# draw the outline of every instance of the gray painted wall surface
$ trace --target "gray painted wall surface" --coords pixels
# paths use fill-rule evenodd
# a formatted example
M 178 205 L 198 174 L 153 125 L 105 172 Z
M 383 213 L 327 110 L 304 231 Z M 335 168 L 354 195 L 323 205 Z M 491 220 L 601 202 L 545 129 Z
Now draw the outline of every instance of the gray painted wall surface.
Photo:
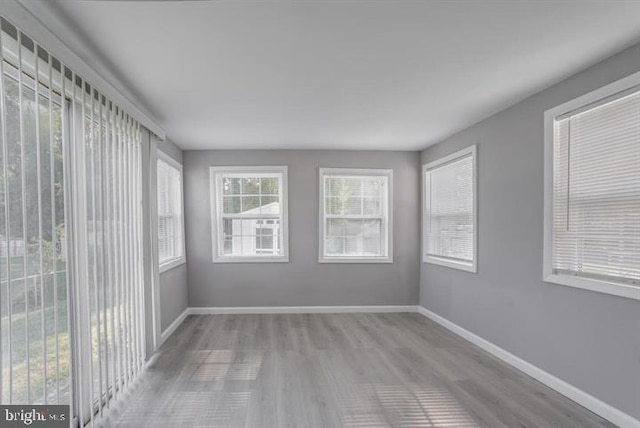
M 188 288 L 187 265 L 183 264 L 167 271 L 160 273 L 159 277 L 160 291 L 160 307 L 161 329 L 164 330 L 188 307 Z M 170 141 L 167 140 L 158 144 L 157 148 L 180 163 L 183 162 L 182 150 Z
M 543 112 L 548 109 L 640 70 L 640 43 L 461 132 L 421 153 L 423 164 L 473 144 L 478 144 L 479 198 L 478 273 L 474 274 L 422 263 L 421 274 L 420 302 L 423 306 L 636 418 L 640 418 L 640 302 L 590 291 L 542 282 L 543 238 Z
M 213 307 L 291 306 L 353 305 L 409 305 L 418 303 L 419 265 L 419 194 L 420 154 L 416 152 L 377 152 L 276 150 L 278 151 L 184 151 L 186 225 L 190 306 Z M 288 165 L 289 203 L 289 263 L 261 263 L 225 264 L 212 262 L 209 184 L 209 167 L 216 165 Z M 394 173 L 394 264 L 318 264 L 318 181 L 319 167 L 392 168 Z

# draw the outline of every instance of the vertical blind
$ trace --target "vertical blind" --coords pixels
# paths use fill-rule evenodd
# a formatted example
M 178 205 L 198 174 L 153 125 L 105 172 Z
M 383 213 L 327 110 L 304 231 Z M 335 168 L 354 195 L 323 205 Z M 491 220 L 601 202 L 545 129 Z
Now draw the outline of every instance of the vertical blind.
M 379 175 L 353 175 L 325 174 L 323 178 L 324 220 L 324 255 L 328 257 L 383 257 L 387 255 L 388 203 L 387 199 L 388 191 L 388 177 Z
M 1 403 L 69 403 L 81 426 L 94 421 L 97 414 L 134 379 L 143 362 L 141 135 L 141 126 L 121 109 L 13 25 L 3 19 L 1 32 L 2 152 L 2 215 L 0 233 L 2 257 L 2 323 L 1 338 L 2 350 Z
M 182 231 L 182 190 L 181 171 L 164 161 L 159 159 L 157 164 L 158 206 L 158 237 L 159 263 L 162 264 L 183 256 Z
M 617 281 L 640 286 L 640 87 L 592 106 L 557 118 L 554 123 L 553 222 L 553 267 L 556 272 Z
M 74 108 L 71 117 L 73 145 L 74 194 L 78 199 L 74 206 L 75 236 L 74 245 L 77 270 L 74 297 L 78 310 L 72 314 L 77 326 L 78 375 L 78 415 L 83 423 L 93 419 L 95 410 L 100 411 L 135 378 L 143 363 L 143 295 L 141 176 L 141 131 L 138 123 L 85 82 L 76 81 L 71 90 Z
M 0 136 L 2 144 L 0 152 L 0 362 L 0 403 L 5 404 L 68 404 L 70 395 L 70 338 L 68 315 L 68 274 L 67 241 L 65 160 L 66 144 L 63 135 L 65 102 L 59 90 L 54 89 L 50 82 L 56 79 L 59 87 L 59 73 L 54 73 L 53 59 L 3 19 L 0 24 Z
M 468 154 L 451 161 L 426 170 L 425 177 L 425 212 L 426 255 L 430 256 L 469 264 L 474 261 L 474 163 L 472 154 Z

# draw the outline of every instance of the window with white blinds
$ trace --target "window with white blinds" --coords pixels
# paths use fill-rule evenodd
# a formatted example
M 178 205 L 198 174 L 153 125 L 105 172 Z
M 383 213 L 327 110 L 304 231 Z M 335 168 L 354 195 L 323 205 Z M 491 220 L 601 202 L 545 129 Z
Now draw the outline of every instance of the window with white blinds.
M 615 84 L 552 111 L 547 116 L 551 145 L 548 149 L 551 165 L 547 165 L 550 181 L 547 188 L 549 218 L 546 225 L 549 233 L 545 257 L 547 265 L 546 279 L 553 282 L 565 281 L 577 286 L 585 285 L 603 291 L 640 298 L 640 78 L 626 80 L 627 85 Z
M 121 397 L 140 371 L 144 358 L 142 167 L 142 128 L 135 120 L 89 83 L 6 20 L 2 18 L 0 36 L 0 167 L 0 345 L 0 404 L 70 404 L 74 426 L 84 426 L 95 419 L 116 398 Z
M 163 272 L 185 262 L 184 254 L 182 186 L 182 166 L 164 153 L 158 152 L 157 172 L 158 238 L 159 268 Z
M 364 169 L 320 168 L 320 241 L 319 262 L 373 262 L 384 263 L 393 261 L 392 248 L 392 183 L 393 171 L 385 169 Z
M 423 166 L 424 193 L 424 222 L 423 257 L 426 262 L 473 272 L 477 272 L 476 229 L 476 178 L 477 174 L 475 156 L 476 150 L 475 145 Z
M 211 197 L 211 210 L 213 253 L 213 262 L 288 262 L 287 166 L 251 166 L 249 167 L 210 167 Z

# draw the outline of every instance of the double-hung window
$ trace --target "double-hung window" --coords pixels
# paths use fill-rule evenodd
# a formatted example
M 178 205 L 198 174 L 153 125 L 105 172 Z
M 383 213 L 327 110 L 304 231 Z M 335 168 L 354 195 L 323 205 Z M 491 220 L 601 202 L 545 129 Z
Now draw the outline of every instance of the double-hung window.
M 392 184 L 393 170 L 381 169 L 364 169 L 320 168 L 320 237 L 319 262 L 346 262 L 359 263 L 368 262 L 389 263 L 393 261 L 392 238 Z
M 597 291 L 640 300 L 640 72 L 545 112 L 545 222 L 544 277 L 545 281 Z
M 183 223 L 182 168 L 180 164 L 162 152 L 158 152 L 157 173 L 158 239 L 158 251 L 159 263 L 161 273 L 185 262 Z
M 472 146 L 423 166 L 424 197 L 423 202 L 423 260 L 427 263 L 436 264 L 477 273 L 477 229 L 476 196 L 477 182 L 476 147 Z
M 213 262 L 288 262 L 287 187 L 287 166 L 252 166 L 250 167 L 210 167 L 213 256 Z

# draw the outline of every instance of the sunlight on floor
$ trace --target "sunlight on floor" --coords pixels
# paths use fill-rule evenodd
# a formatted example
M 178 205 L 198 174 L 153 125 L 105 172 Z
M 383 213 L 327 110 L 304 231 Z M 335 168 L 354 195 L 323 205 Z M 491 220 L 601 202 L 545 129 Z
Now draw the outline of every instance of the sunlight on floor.
M 342 406 L 343 418 L 347 427 L 374 427 L 391 426 L 395 427 L 456 428 L 474 428 L 479 426 L 464 409 L 457 399 L 444 388 L 440 387 L 420 385 L 400 385 L 366 384 L 357 396 L 345 401 Z
M 256 380 L 261 367 L 264 355 L 264 351 L 244 351 L 222 350 L 214 350 L 204 354 L 196 354 L 192 356 L 192 361 L 196 362 L 195 367 L 188 380 L 201 382 L 222 381 L 252 381 Z
M 123 428 L 127 427 L 138 428 L 141 420 L 147 421 L 149 427 L 169 428 L 192 427 L 220 427 L 243 426 L 246 416 L 246 412 L 252 392 L 244 392 L 181 392 L 174 397 L 171 404 L 145 401 L 138 402 L 130 406 L 124 414 L 120 417 L 118 426 Z

